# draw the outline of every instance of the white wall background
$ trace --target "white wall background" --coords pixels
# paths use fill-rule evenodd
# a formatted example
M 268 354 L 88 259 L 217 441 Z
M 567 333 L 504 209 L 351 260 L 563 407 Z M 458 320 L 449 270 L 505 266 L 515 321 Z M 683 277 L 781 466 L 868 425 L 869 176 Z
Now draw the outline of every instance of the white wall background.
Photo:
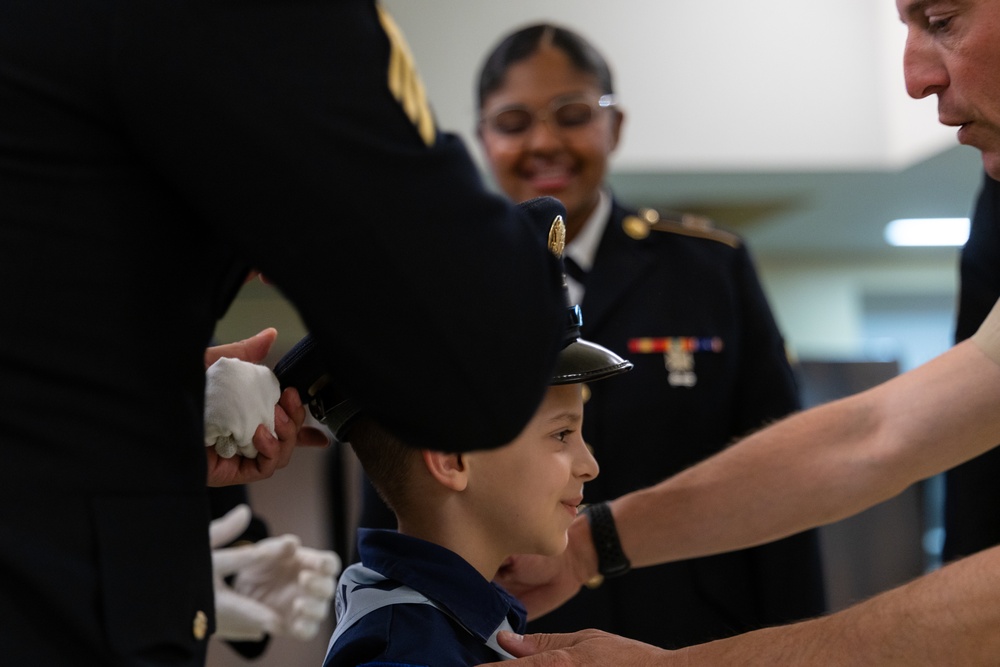
M 573 0 L 505 0 L 496 3 L 471 0 L 383 0 L 408 38 L 441 126 L 470 137 L 475 120 L 474 85 L 484 54 L 507 32 L 528 22 L 555 21 L 581 32 L 603 52 L 612 65 L 623 106 L 630 115 L 630 128 L 615 162 L 620 168 L 641 170 L 800 169 L 880 167 L 907 164 L 955 143 L 953 130 L 938 126 L 934 101 L 914 102 L 905 95 L 900 60 L 905 32 L 891 0 L 769 0 L 766 4 L 725 0 L 620 0 L 614 3 Z
M 891 303 L 891 296 L 906 299 L 915 296 L 941 296 L 939 312 L 922 323 L 936 332 L 934 340 L 942 340 L 940 331 L 944 330 L 945 341 L 932 350 L 932 356 L 944 351 L 950 343 L 951 325 L 942 326 L 942 317 L 949 322 L 953 320 L 954 300 L 958 290 L 956 249 L 954 259 L 897 261 L 876 263 L 852 262 L 848 257 L 839 262 L 796 261 L 759 263 L 759 271 L 777 320 L 794 354 L 801 358 L 852 359 L 880 359 L 892 346 L 889 338 L 896 338 L 900 349 L 922 334 L 913 330 L 913 322 L 895 318 L 892 311 L 870 310 L 872 297 L 879 297 L 879 304 Z M 920 363 L 928 358 L 926 352 L 920 352 Z M 869 319 L 875 317 L 880 321 L 877 328 Z

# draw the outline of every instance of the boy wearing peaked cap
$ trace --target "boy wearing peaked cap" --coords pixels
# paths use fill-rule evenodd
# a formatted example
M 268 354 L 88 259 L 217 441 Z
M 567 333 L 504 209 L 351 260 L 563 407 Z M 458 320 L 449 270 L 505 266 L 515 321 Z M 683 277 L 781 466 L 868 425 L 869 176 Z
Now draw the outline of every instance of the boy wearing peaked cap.
M 499 630 L 524 630 L 526 614 L 516 599 L 491 581 L 505 559 L 515 553 L 559 554 L 566 546 L 568 528 L 581 508 L 584 483 L 598 475 L 598 466 L 581 436 L 583 405 L 581 384 L 623 373 L 633 365 L 612 352 L 579 337 L 580 308 L 571 305 L 567 310 L 567 334 L 548 390 L 531 421 L 513 441 L 497 449 L 476 450 L 476 433 L 468 433 L 471 452 L 453 453 L 411 447 L 389 432 L 351 400 L 340 401 L 326 412 L 326 421 L 338 439 L 349 440 L 371 480 L 398 517 L 399 531 L 361 529 L 358 544 L 362 561 L 344 571 L 337 593 L 337 625 L 323 667 L 369 664 L 431 664 L 439 667 L 472 665 L 508 657 L 494 639 Z M 550 229 L 550 248 L 560 256 L 565 238 L 561 216 Z M 448 419 L 445 406 L 436 419 Z

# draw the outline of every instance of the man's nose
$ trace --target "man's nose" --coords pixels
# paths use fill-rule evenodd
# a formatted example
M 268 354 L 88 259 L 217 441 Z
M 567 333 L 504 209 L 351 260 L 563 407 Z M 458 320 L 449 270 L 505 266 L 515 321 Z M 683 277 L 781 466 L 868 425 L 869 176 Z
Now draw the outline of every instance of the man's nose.
M 927 35 L 915 34 L 912 30 L 908 35 L 903 57 L 903 64 L 904 76 L 907 93 L 915 99 L 921 99 L 934 94 L 938 94 L 948 87 L 949 83 L 948 72 L 935 47 Z

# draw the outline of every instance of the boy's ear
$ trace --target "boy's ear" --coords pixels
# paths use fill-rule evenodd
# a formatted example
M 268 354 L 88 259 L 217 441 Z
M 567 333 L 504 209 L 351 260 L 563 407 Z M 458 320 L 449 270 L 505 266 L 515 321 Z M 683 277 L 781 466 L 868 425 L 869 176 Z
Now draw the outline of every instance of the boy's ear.
M 428 450 L 421 450 L 421 455 L 428 471 L 438 482 L 447 488 L 456 491 L 464 490 L 468 482 L 467 468 L 461 454 L 455 453 L 450 453 Z

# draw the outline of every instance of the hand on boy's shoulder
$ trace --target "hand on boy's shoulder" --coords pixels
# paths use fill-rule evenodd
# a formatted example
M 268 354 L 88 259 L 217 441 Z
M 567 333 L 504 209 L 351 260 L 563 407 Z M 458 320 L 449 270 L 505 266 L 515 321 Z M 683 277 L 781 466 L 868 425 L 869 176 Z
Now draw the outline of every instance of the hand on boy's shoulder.
M 527 611 L 529 622 L 555 609 L 579 592 L 581 584 L 572 574 L 572 568 L 568 567 L 567 551 L 558 556 L 527 555 L 518 555 L 508 558 L 498 571 L 494 580 L 522 603 Z

